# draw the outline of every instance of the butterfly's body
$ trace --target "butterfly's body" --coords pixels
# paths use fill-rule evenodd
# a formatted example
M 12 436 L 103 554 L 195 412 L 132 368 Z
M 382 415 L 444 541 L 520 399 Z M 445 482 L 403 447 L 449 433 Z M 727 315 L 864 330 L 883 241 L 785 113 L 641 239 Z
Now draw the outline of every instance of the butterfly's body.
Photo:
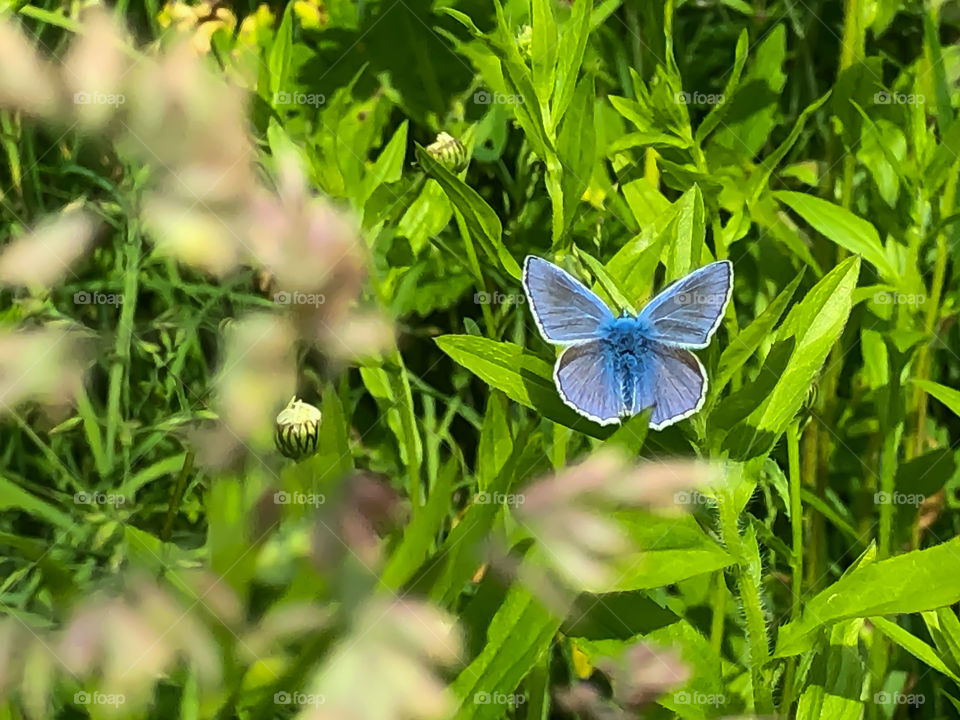
M 601 424 L 610 424 L 652 407 L 651 428 L 661 429 L 700 410 L 708 387 L 704 368 L 688 348 L 704 348 L 718 326 L 732 289 L 732 265 L 726 260 L 698 269 L 657 295 L 637 316 L 625 312 L 616 318 L 601 300 L 562 269 L 542 259 L 530 256 L 524 264 L 524 284 L 538 328 L 546 341 L 566 346 L 557 361 L 554 378 L 563 401 L 581 414 Z
M 648 343 L 643 334 L 641 324 L 635 316 L 623 315 L 608 324 L 603 330 L 605 336 L 599 341 L 604 364 L 608 366 L 613 375 L 620 379 L 620 390 L 623 408 L 632 410 L 636 403 L 638 392 L 637 384 L 643 373 L 644 357 L 648 352 Z

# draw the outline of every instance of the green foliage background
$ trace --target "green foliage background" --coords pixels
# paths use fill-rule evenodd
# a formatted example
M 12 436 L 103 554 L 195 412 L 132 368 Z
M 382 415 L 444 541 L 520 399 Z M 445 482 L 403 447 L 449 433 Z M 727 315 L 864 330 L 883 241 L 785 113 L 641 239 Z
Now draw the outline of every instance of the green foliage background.
M 555 699 L 583 673 L 608 692 L 609 681 L 592 663 L 643 639 L 674 650 L 690 669 L 690 679 L 630 716 L 701 718 L 753 713 L 814 718 L 956 717 L 960 708 L 960 553 L 956 488 L 959 391 L 956 188 L 960 166 L 960 14 L 955 3 L 670 1 L 350 2 L 326 1 L 316 25 L 307 3 L 271 3 L 275 16 L 258 38 L 260 65 L 250 113 L 259 165 L 268 179 L 285 147 L 299 154 L 314 190 L 350 210 L 361 222 L 372 265 L 362 302 L 380 308 L 396 326 L 398 349 L 344 368 L 307 346 L 299 349 L 301 395 L 324 411 L 319 455 L 298 467 L 272 456 L 220 474 L 196 468 L 186 427 L 216 417 L 208 401 L 221 352 L 223 324 L 253 309 L 277 308 L 258 288 L 256 267 L 219 281 L 156 254 L 137 217 L 143 173 L 108 146 L 0 111 L 0 237 L 4 242 L 76 197 L 96 208 L 111 230 L 68 282 L 41 294 L 0 292 L 3 325 L 17 328 L 73 318 L 103 340 L 73 415 L 51 428 L 31 404 L 9 410 L 0 428 L 0 612 L 40 633 L 58 626 L 94 588 L 113 587 L 120 570 L 141 570 L 180 592 L 185 568 L 208 567 L 234 592 L 250 625 L 305 600 L 330 608 L 336 622 L 269 649 L 267 660 L 246 660 L 233 632 L 216 631 L 224 684 L 200 702 L 189 662 L 161 677 L 149 704 L 129 717 L 281 717 L 295 712 L 268 702 L 276 691 L 302 687 L 344 633 L 360 600 L 385 593 L 426 599 L 458 617 L 467 638 L 459 667 L 447 675 L 458 718 L 572 717 Z M 713 345 L 699 354 L 711 378 L 708 400 L 699 415 L 655 434 L 640 416 L 618 429 L 597 427 L 561 404 L 551 378 L 555 350 L 541 341 L 524 302 L 518 271 L 527 253 L 550 258 L 591 284 L 612 305 L 641 306 L 657 289 L 714 258 L 735 262 L 734 299 Z M 623 520 L 635 545 L 612 585 L 590 588 L 566 618 L 554 616 L 523 584 L 479 571 L 492 540 L 522 556 L 537 540 L 512 519 L 510 507 L 476 503 L 476 493 L 519 494 L 537 476 L 561 470 L 601 446 L 619 446 L 638 458 L 700 456 L 726 462 L 728 480 L 682 521 L 636 514 Z M 263 499 L 278 490 L 344 496 L 355 472 L 381 473 L 409 505 L 404 520 L 383 531 L 385 562 L 372 570 L 349 553 L 332 565 L 317 564 L 308 538 L 320 526 L 310 511 L 290 506 L 265 516 Z M 96 688 L 97 678 L 42 680 L 37 670 L 6 686 L 0 662 L 0 718 L 98 716 L 102 709 L 70 702 L 78 688 Z M 61 52 L 77 29 L 76 3 L 4 3 L 46 54 Z M 163 35 L 156 1 L 114 5 L 143 45 Z M 470 166 L 451 171 L 424 150 L 443 131 L 463 141 Z M 137 295 L 135 312 L 71 304 L 74 292 L 93 289 Z M 226 76 L 235 33 L 216 31 L 206 60 Z M 105 509 L 72 502 L 77 492 L 118 493 L 128 501 Z M 478 694 L 524 694 L 516 708 L 474 702 Z M 278 101 L 281 93 L 322 96 L 322 103 L 293 105 Z M 330 502 L 318 522 L 335 536 L 337 504 Z M 241 20 L 257 6 L 239 1 L 230 6 Z

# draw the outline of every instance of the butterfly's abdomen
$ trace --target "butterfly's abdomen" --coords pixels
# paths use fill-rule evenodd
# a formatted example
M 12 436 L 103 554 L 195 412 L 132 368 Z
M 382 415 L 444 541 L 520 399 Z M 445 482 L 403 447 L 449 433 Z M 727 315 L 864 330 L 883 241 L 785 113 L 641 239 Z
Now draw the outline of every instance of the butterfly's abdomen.
M 635 380 L 642 371 L 642 357 L 640 351 L 644 342 L 639 335 L 635 319 L 631 318 L 618 318 L 608 329 L 605 344 L 613 365 L 616 377 L 619 382 L 621 395 L 623 402 L 624 414 L 630 414 L 634 405 L 634 396 L 636 389 L 636 384 Z

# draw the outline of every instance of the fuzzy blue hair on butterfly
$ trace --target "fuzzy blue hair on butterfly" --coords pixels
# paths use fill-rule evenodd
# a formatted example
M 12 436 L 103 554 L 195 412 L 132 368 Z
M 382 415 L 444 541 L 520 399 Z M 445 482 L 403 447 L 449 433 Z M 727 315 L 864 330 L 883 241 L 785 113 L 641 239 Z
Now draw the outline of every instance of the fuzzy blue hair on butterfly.
M 732 292 L 733 270 L 730 260 L 714 262 L 695 270 L 662 291 L 635 316 L 625 312 L 616 318 L 604 302 L 566 271 L 540 257 L 528 256 L 524 263 L 523 284 L 534 319 L 543 338 L 550 343 L 565 346 L 556 363 L 553 377 L 562 400 L 578 413 L 604 426 L 653 408 L 649 426 L 657 431 L 696 413 L 703 406 L 708 384 L 705 369 L 691 350 L 705 348 L 721 322 Z

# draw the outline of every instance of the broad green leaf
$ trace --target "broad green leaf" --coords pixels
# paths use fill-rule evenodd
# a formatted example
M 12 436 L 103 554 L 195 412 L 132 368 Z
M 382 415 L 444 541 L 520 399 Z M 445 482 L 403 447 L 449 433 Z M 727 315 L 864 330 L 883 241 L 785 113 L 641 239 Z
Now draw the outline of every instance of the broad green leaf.
M 781 22 L 767 34 L 756 49 L 749 68 L 732 97 L 725 97 L 725 119 L 721 127 L 713 133 L 708 146 L 708 154 L 714 153 L 716 145 L 737 156 L 752 159 L 766 143 L 775 124 L 779 101 L 786 79 L 782 67 L 786 54 L 786 28 Z
M 733 563 L 733 558 L 704 532 L 693 516 L 665 517 L 642 512 L 617 513 L 619 518 L 634 546 L 634 551 L 622 559 L 623 567 L 619 569 L 617 583 L 611 588 L 589 588 L 594 592 L 617 592 L 666 586 L 694 576 L 724 568 Z
M 766 402 L 748 419 L 748 423 L 761 435 L 768 433 L 774 438 L 780 435 L 802 406 L 808 389 L 816 377 L 830 350 L 840 337 L 852 307 L 852 294 L 859 274 L 860 260 L 854 255 L 835 268 L 815 286 L 798 305 L 793 308 L 784 323 L 778 336 L 781 341 L 792 337 L 796 343 L 791 356 L 773 391 Z
M 13 510 L 20 510 L 28 513 L 38 519 L 45 521 L 62 529 L 70 529 L 74 524 L 70 517 L 52 505 L 22 488 L 12 481 L 0 475 L 0 509 L 8 511 Z
M 557 142 L 557 151 L 562 170 L 562 178 L 561 182 L 563 214 L 559 225 L 554 218 L 554 244 L 559 238 L 561 233 L 567 229 L 573 220 L 581 198 L 589 183 L 595 161 L 595 107 L 596 101 L 593 76 L 584 78 L 577 87 L 575 95 L 561 127 Z
M 483 650 L 457 677 L 451 687 L 459 705 L 453 717 L 459 720 L 499 719 L 506 716 L 510 708 L 492 700 L 513 694 L 525 676 L 548 650 L 561 622 L 526 590 L 515 584 L 491 621 Z
M 520 54 L 514 35 L 504 16 L 503 9 L 499 0 L 494 0 L 498 27 L 497 37 L 490 43 L 500 61 L 503 73 L 503 79 L 508 91 L 516 100 L 511 106 L 517 121 L 539 157 L 549 164 L 555 160 L 555 153 L 553 147 L 553 133 L 547 131 L 530 71 Z
M 705 216 L 702 193 L 695 183 L 677 202 L 678 207 L 675 228 L 675 233 L 670 251 L 667 254 L 667 280 L 672 281 L 684 276 L 700 264 L 702 250 L 705 237 Z
M 945 675 L 960 685 L 960 676 L 956 675 L 945 663 L 931 646 L 901 627 L 896 623 L 881 617 L 874 617 L 869 620 L 877 629 L 898 645 L 931 668 Z
M 534 86 L 540 103 L 544 106 L 548 106 L 554 88 L 558 50 L 558 40 L 557 23 L 554 16 L 554 3 L 550 0 L 531 0 L 532 31 L 531 52 L 531 62 Z
M 645 232 L 628 241 L 608 262 L 606 268 L 610 276 L 635 308 L 640 301 L 649 297 L 651 293 L 656 269 L 660 263 L 661 256 L 671 234 L 671 230 L 669 226 L 656 235 Z
M 592 3 L 573 3 L 571 15 L 565 23 L 561 26 L 556 76 L 556 85 L 553 104 L 551 108 L 551 123 L 554 129 L 559 125 L 572 101 L 589 34 Z
M 789 191 L 773 192 L 775 198 L 790 207 L 817 231 L 835 243 L 853 253 L 861 255 L 875 266 L 882 277 L 896 286 L 899 282 L 898 271 L 891 265 L 878 233 L 872 224 L 842 207 L 808 194 Z
M 483 247 L 491 262 L 498 263 L 513 277 L 519 280 L 521 276 L 521 270 L 516 261 L 503 245 L 502 236 L 502 225 L 494 210 L 482 199 L 478 193 L 428 155 L 422 147 L 417 145 L 416 149 L 417 157 L 424 168 L 441 186 L 454 206 L 459 211 L 471 234 Z
M 930 395 L 945 405 L 955 414 L 960 416 L 960 391 L 953 389 L 932 381 L 919 379 L 914 379 L 913 382 L 920 387 Z
M 466 335 L 444 335 L 436 339 L 437 345 L 455 361 L 475 374 L 486 383 L 503 392 L 511 399 L 542 414 L 550 420 L 595 437 L 604 438 L 613 433 L 611 426 L 602 427 L 581 416 L 563 403 L 559 396 L 553 381 L 553 370 L 549 364 L 515 344 Z
M 502 394 L 494 392 L 490 394 L 480 434 L 477 462 L 477 470 L 478 488 L 481 492 L 488 491 L 495 482 L 513 450 L 513 441 L 510 431 L 510 422 L 505 398 Z
M 739 85 L 743 69 L 745 65 L 749 48 L 749 36 L 747 30 L 743 29 L 738 37 L 735 53 L 734 65 L 730 71 L 723 93 L 724 101 L 714 105 L 696 130 L 695 138 L 698 145 L 702 145 L 704 140 L 721 122 L 730 106 L 727 101 L 732 99 Z
M 921 612 L 948 606 L 960 601 L 960 538 L 955 538 L 930 548 L 910 552 L 856 568 L 819 593 L 807 603 L 800 618 L 780 627 L 775 656 L 784 657 L 806 651 L 812 646 L 814 633 L 820 628 L 840 620 Z
M 408 121 L 404 120 L 396 131 L 391 139 L 380 153 L 376 160 L 366 173 L 362 190 L 359 195 L 357 206 L 362 209 L 367 200 L 380 185 L 397 182 L 401 177 L 406 151 L 407 143 Z
M 729 343 L 720 356 L 717 372 L 712 379 L 711 391 L 716 394 L 722 390 L 733 376 L 753 354 L 762 343 L 770 337 L 774 327 L 787 307 L 803 277 L 802 270 L 797 276 L 767 307 L 751 324 L 739 332 Z
M 800 114 L 786 139 L 769 155 L 765 158 L 750 180 L 750 188 L 747 193 L 749 202 L 751 206 L 755 203 L 759 195 L 767 186 L 770 177 L 776 168 L 793 147 L 805 127 L 807 119 L 827 101 L 830 96 L 829 92 L 806 107 Z
M 269 100 L 272 106 L 276 104 L 278 93 L 291 91 L 288 86 L 291 64 L 293 43 L 292 32 L 292 12 L 293 4 L 288 4 L 279 27 L 274 36 L 273 44 L 271 45 L 267 61 L 270 96 Z
M 864 708 L 860 700 L 867 673 L 866 664 L 859 651 L 859 637 L 864 623 L 863 619 L 853 619 L 836 624 L 831 630 L 829 643 L 820 648 L 809 672 L 807 683 L 799 700 L 796 714 L 797 720 L 819 720 L 823 718 L 836 718 L 840 720 L 862 720 Z

